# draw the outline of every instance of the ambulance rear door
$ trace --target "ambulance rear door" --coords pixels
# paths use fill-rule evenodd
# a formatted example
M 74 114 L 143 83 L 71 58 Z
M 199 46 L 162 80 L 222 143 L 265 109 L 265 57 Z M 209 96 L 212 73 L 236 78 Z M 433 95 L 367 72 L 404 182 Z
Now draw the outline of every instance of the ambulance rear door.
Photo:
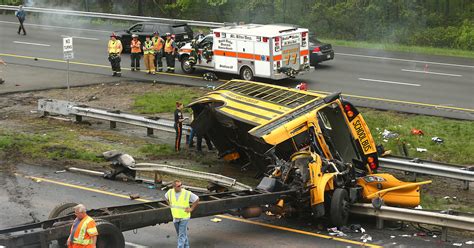
M 223 32 L 214 32 L 214 39 L 213 50 L 214 56 L 213 55 L 214 64 L 214 68 L 216 71 L 220 71 L 229 73 L 238 74 L 237 53 L 237 43 L 235 39 L 231 38 L 230 35 Z
M 293 33 L 291 34 L 286 34 L 281 36 L 282 63 L 281 67 L 288 67 L 297 70 L 301 69 L 300 68 L 300 45 L 301 33 Z

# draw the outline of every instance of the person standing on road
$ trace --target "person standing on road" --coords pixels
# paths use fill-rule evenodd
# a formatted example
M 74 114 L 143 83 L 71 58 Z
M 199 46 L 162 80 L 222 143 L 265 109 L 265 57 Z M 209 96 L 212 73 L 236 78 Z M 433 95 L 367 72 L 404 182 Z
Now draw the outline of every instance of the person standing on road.
M 173 188 L 167 191 L 165 197 L 170 207 L 173 218 L 173 223 L 175 227 L 177 234 L 177 248 L 189 248 L 190 246 L 187 230 L 187 226 L 190 218 L 191 218 L 191 213 L 195 210 L 199 203 L 199 197 L 190 191 L 183 189 L 182 182 L 179 180 L 174 180 L 173 184 Z
M 131 70 L 134 71 L 140 71 L 140 65 L 141 47 L 141 43 L 138 39 L 138 35 L 134 34 L 132 36 L 132 40 L 130 45 L 131 49 Z
M 183 110 L 183 104 L 180 102 L 176 102 L 176 109 L 174 113 L 174 127 L 176 132 L 175 145 L 175 151 L 178 152 L 180 151 L 181 140 L 182 132 L 182 126 L 183 122 L 186 118 L 183 117 L 182 108 Z
M 155 68 L 157 68 L 157 71 L 162 72 L 163 70 L 163 64 L 162 60 L 163 56 L 163 50 L 165 42 L 164 41 L 160 36 L 158 32 L 154 32 L 154 36 L 152 39 L 154 47 L 155 55 Z
M 26 35 L 26 31 L 23 24 L 26 18 L 26 13 L 24 9 L 23 10 L 23 5 L 20 5 L 17 11 L 15 11 L 15 16 L 18 18 L 20 25 L 17 33 L 20 34 L 21 31 L 23 31 L 23 35 Z
M 0 65 L 5 65 L 6 67 L 6 63 L 1 59 L 0 60 Z M 0 77 L 0 84 L 2 84 L 6 81 L 4 79 Z
M 153 43 L 150 38 L 150 36 L 146 36 L 146 40 L 143 47 L 144 56 L 145 66 L 148 74 L 152 74 L 155 75 L 155 71 L 154 60 L 155 59 Z
M 67 243 L 68 248 L 95 248 L 96 246 L 97 238 L 99 234 L 95 222 L 91 217 L 87 215 L 86 207 L 82 204 L 78 204 L 78 205 L 74 207 L 74 211 L 76 218 L 73 223 Z
M 113 72 L 113 76 L 117 76 L 120 77 L 121 75 L 121 69 L 120 65 L 121 59 L 121 54 L 123 49 L 121 41 L 117 39 L 117 38 L 114 32 L 112 34 L 108 43 L 108 60 L 110 61 L 112 70 Z
M 175 69 L 175 52 L 177 48 L 176 42 L 171 38 L 171 34 L 169 33 L 166 34 L 166 39 L 164 51 L 165 53 L 167 65 L 167 72 L 171 72 L 174 73 Z

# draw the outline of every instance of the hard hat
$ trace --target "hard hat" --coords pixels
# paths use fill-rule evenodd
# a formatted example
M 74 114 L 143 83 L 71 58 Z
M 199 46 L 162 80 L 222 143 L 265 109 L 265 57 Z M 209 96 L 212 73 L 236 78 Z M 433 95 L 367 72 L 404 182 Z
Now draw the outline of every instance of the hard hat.
M 132 34 L 132 38 L 138 38 L 138 35 L 136 34 Z
M 166 36 L 171 36 L 171 34 L 170 33 L 166 33 Z
M 115 33 L 114 32 L 109 36 L 112 37 L 117 37 Z
M 158 31 L 154 31 L 153 33 L 154 35 L 158 35 L 160 33 Z

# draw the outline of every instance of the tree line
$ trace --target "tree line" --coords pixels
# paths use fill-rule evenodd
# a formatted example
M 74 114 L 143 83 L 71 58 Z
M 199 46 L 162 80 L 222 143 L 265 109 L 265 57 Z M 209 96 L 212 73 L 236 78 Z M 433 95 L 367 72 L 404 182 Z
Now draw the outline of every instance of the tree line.
M 360 41 L 381 42 L 411 45 L 454 48 L 468 50 L 474 50 L 474 0 L 468 0 L 78 0 L 29 0 L 37 7 L 66 7 L 70 9 L 149 16 L 222 22 L 230 22 L 261 23 L 265 24 L 274 23 L 288 23 L 308 27 L 316 37 Z M 16 0 L 10 2 L 22 2 Z

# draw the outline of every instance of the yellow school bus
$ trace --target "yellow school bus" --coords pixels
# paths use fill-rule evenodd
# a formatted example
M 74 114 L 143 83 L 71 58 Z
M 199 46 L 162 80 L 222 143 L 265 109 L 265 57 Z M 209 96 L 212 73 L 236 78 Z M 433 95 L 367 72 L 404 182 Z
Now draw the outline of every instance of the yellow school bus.
M 368 127 L 361 114 L 352 104 L 341 97 L 340 93 L 326 95 L 268 84 L 239 80 L 231 80 L 189 104 L 195 114 L 192 126 L 198 134 L 207 136 L 215 145 L 221 158 L 242 164 L 243 168 L 254 166 L 259 169 L 263 178 L 258 188 L 262 190 L 273 191 L 289 188 L 298 188 L 305 197 L 286 203 L 296 205 L 285 209 L 292 209 L 307 206 L 313 217 L 329 216 L 335 225 L 344 225 L 348 217 L 348 204 L 358 201 L 370 201 L 376 199 L 377 205 L 383 204 L 410 207 L 419 205 L 419 185 L 424 183 L 404 183 L 388 174 L 377 174 L 378 158 L 375 143 Z

